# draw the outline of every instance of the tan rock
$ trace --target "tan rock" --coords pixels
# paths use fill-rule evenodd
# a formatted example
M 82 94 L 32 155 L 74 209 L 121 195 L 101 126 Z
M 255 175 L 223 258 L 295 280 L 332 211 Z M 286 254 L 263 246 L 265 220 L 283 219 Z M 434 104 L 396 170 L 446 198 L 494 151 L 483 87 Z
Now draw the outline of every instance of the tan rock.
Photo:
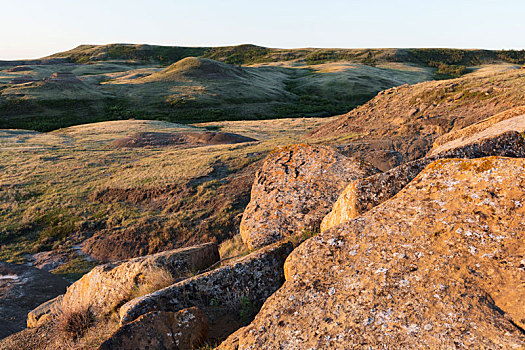
M 153 293 L 131 300 L 120 308 L 121 324 L 126 324 L 151 311 L 176 311 L 193 306 L 227 305 L 238 302 L 244 298 L 255 304 L 264 301 L 281 286 L 284 281 L 283 265 L 286 258 L 293 248 L 291 243 L 276 243 L 246 256 L 228 265 L 185 280 Z
M 214 243 L 209 243 L 196 246 L 163 252 L 152 255 L 97 266 L 79 280 L 69 286 L 59 306 L 63 309 L 74 309 L 88 305 L 96 314 L 107 314 L 131 298 L 134 291 L 147 280 L 148 274 L 153 273 L 159 268 L 169 271 L 175 279 L 186 274 L 190 271 L 199 271 L 207 268 L 219 260 L 218 246 Z M 40 324 L 38 315 L 45 315 L 44 306 L 38 308 L 31 313 L 31 321 L 28 320 L 28 324 Z
M 136 320 L 121 327 L 107 340 L 97 349 L 101 350 L 118 350 L 141 349 L 193 349 L 199 346 L 206 337 L 208 327 L 206 317 L 198 308 L 193 307 L 175 312 L 157 311 L 148 313 L 141 316 Z
M 245 243 L 251 248 L 261 247 L 293 235 L 299 235 L 306 231 L 318 231 L 321 220 L 329 211 L 340 193 L 350 181 L 376 173 L 378 170 L 369 164 L 359 160 L 349 158 L 328 147 L 305 145 L 293 145 L 277 149 L 269 154 L 262 168 L 256 176 L 251 193 L 251 200 L 244 212 L 240 227 L 240 232 Z
M 467 348 L 520 349 L 525 347 L 524 323 L 525 317 L 525 275 L 523 271 L 523 258 L 525 251 L 525 159 L 490 157 L 472 160 L 447 159 L 433 162 L 396 196 L 362 216 L 311 238 L 296 249 L 287 260 L 285 266 L 286 281 L 282 288 L 269 298 L 253 322 L 230 337 L 219 349 L 272 349 L 429 348 Z
M 61 307 L 61 303 L 64 295 L 63 294 L 45 302 L 28 313 L 27 318 L 27 327 L 32 328 L 37 327 L 43 324 L 51 321 L 54 315 L 58 313 Z
M 523 117 L 525 114 L 525 106 L 521 106 L 519 107 L 513 108 L 497 114 L 464 128 L 450 132 L 437 138 L 434 142 L 432 149 L 429 151 L 429 155 L 440 153 L 442 151 L 441 147 L 448 143 L 450 145 L 444 148 L 447 149 L 454 148 L 454 144 L 449 143 L 456 140 L 460 140 L 466 143 L 471 143 L 466 139 L 470 136 L 476 135 L 476 137 L 481 137 L 479 133 L 484 132 L 487 136 L 501 133 L 505 131 L 516 131 L 523 130 L 523 126 L 516 126 L 523 123 Z M 498 124 L 508 119 L 513 119 L 508 123 Z M 496 124 L 500 125 L 496 128 L 490 128 Z M 522 116 L 521 118 L 515 119 L 513 118 Z
M 417 176 L 421 170 L 436 159 L 449 158 L 475 158 L 491 156 L 525 157 L 525 140 L 521 134 L 525 129 L 525 114 L 513 117 L 513 113 L 521 113 L 525 108 L 519 108 L 490 118 L 484 122 L 469 127 L 464 130 L 453 133 L 457 139 L 448 136 L 444 139 L 449 140 L 445 143 L 438 142 L 432 152 L 427 157 L 404 164 L 388 171 L 355 181 L 348 185 L 339 197 L 331 211 L 323 220 L 321 226 L 321 232 L 341 223 L 351 220 L 392 197 Z M 509 118 L 500 120 L 504 117 Z

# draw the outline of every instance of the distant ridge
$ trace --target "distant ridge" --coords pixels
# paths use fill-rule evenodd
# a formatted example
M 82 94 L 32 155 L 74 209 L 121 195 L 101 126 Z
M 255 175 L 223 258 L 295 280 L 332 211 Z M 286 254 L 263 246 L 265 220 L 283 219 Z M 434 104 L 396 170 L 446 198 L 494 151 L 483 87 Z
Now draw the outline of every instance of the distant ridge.
M 46 57 L 46 59 L 64 58 L 77 63 L 113 60 L 134 60 L 140 62 L 158 62 L 170 64 L 190 56 L 209 58 L 231 64 L 248 64 L 279 61 L 304 60 L 311 64 L 334 61 L 351 60 L 365 63 L 384 62 L 412 62 L 418 64 L 434 66 L 440 63 L 456 65 L 475 65 L 498 62 L 505 62 L 519 64 L 525 64 L 525 50 L 488 50 L 468 49 L 420 48 L 350 49 L 308 48 L 290 49 L 268 48 L 250 44 L 219 47 L 194 47 L 164 46 L 140 44 L 109 44 L 107 45 L 81 45 L 73 49 Z

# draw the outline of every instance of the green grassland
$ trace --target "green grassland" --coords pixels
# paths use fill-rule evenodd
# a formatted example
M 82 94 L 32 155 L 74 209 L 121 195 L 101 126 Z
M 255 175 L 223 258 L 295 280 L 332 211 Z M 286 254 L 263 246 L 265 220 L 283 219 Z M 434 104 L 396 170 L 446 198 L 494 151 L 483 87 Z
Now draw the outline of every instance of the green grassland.
M 255 66 L 238 66 L 204 58 L 188 57 L 165 68 L 157 64 L 133 64 L 122 62 L 100 62 L 85 64 L 30 65 L 30 71 L 10 72 L 7 66 L 0 66 L 0 128 L 18 128 L 44 131 L 91 122 L 134 118 L 139 119 L 153 119 L 181 123 L 206 122 L 220 120 L 268 119 L 285 117 L 328 116 L 343 113 L 363 103 L 385 88 L 432 79 L 431 69 L 407 64 L 369 66 L 357 63 L 340 62 L 328 64 L 339 66 L 339 69 L 323 69 L 327 64 L 308 65 L 303 62 L 285 66 L 262 64 Z M 55 71 L 70 72 L 80 79 L 77 83 L 43 80 Z M 32 77 L 36 81 L 20 84 L 9 83 L 14 79 L 23 76 Z
M 162 120 L 178 123 L 209 122 L 219 120 L 237 120 L 319 116 L 328 116 L 344 113 L 367 101 L 380 91 L 395 86 L 436 79 L 454 78 L 471 72 L 476 66 L 501 63 L 524 64 L 525 51 L 459 50 L 455 49 L 273 49 L 250 45 L 223 47 L 176 47 L 145 45 L 112 44 L 108 45 L 82 45 L 72 50 L 56 54 L 24 66 L 27 70 L 11 71 L 14 65 L 25 62 L 0 62 L 0 128 L 18 128 L 44 131 L 91 122 L 134 118 Z M 76 83 L 48 80 L 53 72 L 70 72 L 79 79 Z M 33 81 L 13 83 L 13 79 L 27 77 Z

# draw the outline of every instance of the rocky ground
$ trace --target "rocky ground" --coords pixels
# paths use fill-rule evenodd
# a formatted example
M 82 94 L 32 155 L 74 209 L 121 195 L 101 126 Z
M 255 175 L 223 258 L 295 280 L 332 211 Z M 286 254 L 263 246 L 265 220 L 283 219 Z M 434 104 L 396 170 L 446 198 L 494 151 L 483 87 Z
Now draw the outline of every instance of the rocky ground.
M 478 71 L 455 80 L 425 83 L 388 90 L 363 106 L 320 127 L 321 120 L 219 123 L 191 127 L 159 122 L 113 122 L 69 128 L 46 134 L 12 130 L 3 132 L 1 141 L 4 156 L 0 213 L 8 224 L 3 229 L 1 254 L 58 274 L 67 267 L 78 273 L 70 286 L 59 277 L 25 265 L 6 264 L 0 276 L 1 306 L 15 322 L 4 324 L 4 336 L 21 329 L 21 320 L 30 327 L 0 340 L 0 349 L 65 349 L 198 348 L 248 349 L 269 348 L 303 349 L 330 348 L 525 348 L 523 289 L 525 202 L 525 108 L 517 107 L 522 96 L 522 70 L 495 71 Z M 59 200 L 61 212 L 49 210 Z M 78 261 L 88 273 L 81 277 Z

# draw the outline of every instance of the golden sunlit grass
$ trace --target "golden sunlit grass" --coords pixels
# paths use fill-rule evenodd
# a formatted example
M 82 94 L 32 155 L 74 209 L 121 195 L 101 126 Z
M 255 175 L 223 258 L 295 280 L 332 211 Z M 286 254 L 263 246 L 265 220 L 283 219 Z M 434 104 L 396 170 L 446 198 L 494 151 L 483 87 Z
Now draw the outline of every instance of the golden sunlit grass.
M 17 130 L 0 130 L 0 216 L 1 223 L 0 261 L 25 262 L 28 254 L 53 249 L 60 245 L 67 247 L 78 244 L 82 237 L 76 238 L 75 233 L 90 223 L 109 222 L 124 228 L 145 218 L 162 218 L 172 214 L 158 210 L 149 210 L 119 202 L 103 203 L 89 200 L 89 196 L 96 191 L 107 187 L 124 189 L 138 187 L 153 188 L 186 183 L 192 179 L 207 176 L 213 177 L 215 164 L 220 164 L 229 173 L 239 171 L 255 161 L 263 158 L 267 152 L 281 145 L 303 142 L 305 133 L 332 119 L 314 118 L 297 118 L 280 120 L 216 122 L 187 126 L 159 121 L 125 120 L 82 125 L 45 133 Z M 136 132 L 175 132 L 189 130 L 211 129 L 237 133 L 256 138 L 258 142 L 188 148 L 177 146 L 134 148 L 115 148 L 110 142 Z M 86 271 L 84 264 L 72 263 L 59 270 L 70 277 Z M 214 187 L 209 185 L 206 191 L 190 200 L 205 200 L 213 195 Z

